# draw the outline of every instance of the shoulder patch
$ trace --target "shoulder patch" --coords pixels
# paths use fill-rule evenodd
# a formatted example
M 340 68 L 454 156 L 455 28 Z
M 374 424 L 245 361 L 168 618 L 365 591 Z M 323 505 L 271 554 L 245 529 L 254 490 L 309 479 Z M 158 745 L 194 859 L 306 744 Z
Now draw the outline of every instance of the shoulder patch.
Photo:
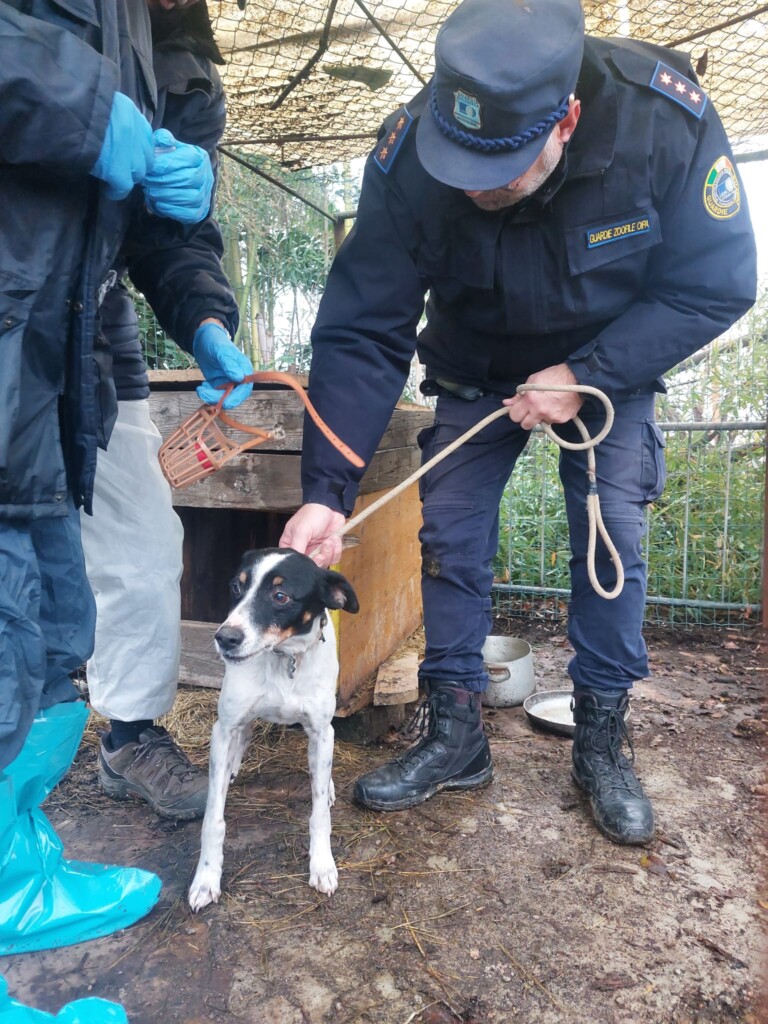
M 706 94 L 685 75 L 665 63 L 658 60 L 649 84 L 650 88 L 662 94 L 682 106 L 699 120 L 702 116 L 708 100 Z
M 399 150 L 413 122 L 413 118 L 405 105 L 394 115 L 392 125 L 381 138 L 378 142 L 373 157 L 375 162 L 383 173 L 389 173 Z
M 713 165 L 706 176 L 703 191 L 703 203 L 708 214 L 717 220 L 724 220 L 732 218 L 739 213 L 741 205 L 740 186 L 736 172 L 729 158 L 723 154 Z

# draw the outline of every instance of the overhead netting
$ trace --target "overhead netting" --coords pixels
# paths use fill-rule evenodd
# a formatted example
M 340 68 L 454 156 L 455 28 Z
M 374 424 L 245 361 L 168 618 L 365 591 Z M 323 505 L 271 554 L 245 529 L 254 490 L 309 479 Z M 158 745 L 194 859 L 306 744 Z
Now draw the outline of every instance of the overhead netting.
M 416 93 L 432 74 L 435 32 L 456 3 L 438 0 L 247 0 L 244 11 L 232 0 L 208 0 L 217 41 L 227 62 L 223 75 L 228 94 L 229 120 L 225 143 L 278 161 L 287 169 L 325 165 L 368 153 L 383 117 Z M 587 32 L 599 36 L 630 36 L 681 49 L 691 55 L 703 88 L 715 104 L 735 146 L 766 146 L 758 137 L 768 132 L 768 4 L 722 0 L 633 0 L 593 3 L 585 2 Z

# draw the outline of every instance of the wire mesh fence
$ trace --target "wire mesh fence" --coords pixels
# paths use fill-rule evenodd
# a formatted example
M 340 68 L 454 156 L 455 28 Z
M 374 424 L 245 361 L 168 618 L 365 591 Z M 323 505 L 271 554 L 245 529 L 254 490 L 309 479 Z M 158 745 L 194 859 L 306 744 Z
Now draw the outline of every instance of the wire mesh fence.
M 680 627 L 756 625 L 760 617 L 766 434 L 766 421 L 736 421 L 728 422 L 659 423 L 667 442 L 668 482 L 663 496 L 647 509 L 644 549 L 649 565 L 646 622 Z M 494 603 L 497 614 L 560 618 L 566 614 L 569 591 L 569 543 L 565 508 L 558 476 L 558 450 L 542 432 L 535 431 L 505 492 L 500 511 L 500 547 L 495 566 Z
M 166 370 L 189 369 L 196 366 L 194 359 L 176 344 L 162 329 L 145 297 L 128 283 L 135 305 L 139 322 L 143 354 L 148 368 L 152 370 Z
M 458 0 L 304 0 L 241 0 L 241 10 L 230 0 L 207 0 L 217 39 L 227 64 L 222 72 L 230 103 L 226 143 L 271 157 L 286 167 L 316 166 L 365 154 L 375 142 L 377 129 L 386 115 L 416 94 L 433 72 L 435 35 Z M 759 0 L 703 0 L 694 5 L 670 0 L 584 0 L 587 31 L 595 36 L 629 36 L 683 50 L 691 55 L 702 86 L 717 107 L 733 142 L 745 141 L 768 131 L 768 108 L 765 103 L 768 68 L 768 7 Z

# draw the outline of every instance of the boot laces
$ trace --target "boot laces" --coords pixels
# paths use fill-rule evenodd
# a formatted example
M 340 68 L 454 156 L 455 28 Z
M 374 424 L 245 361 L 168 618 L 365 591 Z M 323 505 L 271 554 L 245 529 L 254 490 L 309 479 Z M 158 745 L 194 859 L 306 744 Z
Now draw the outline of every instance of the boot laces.
M 178 748 L 169 735 L 163 735 L 152 739 L 141 745 L 142 749 L 135 759 L 134 765 L 146 765 L 147 777 L 152 782 L 164 773 L 167 777 L 166 788 L 175 780 L 182 785 L 191 780 L 195 774 L 195 769 L 184 752 Z
M 635 750 L 626 722 L 622 708 L 601 709 L 602 713 L 595 708 L 596 730 L 590 738 L 590 744 L 598 755 L 608 755 L 608 759 L 617 770 L 624 788 L 635 795 L 640 784 L 634 772 Z M 622 753 L 622 746 L 625 739 L 629 750 L 629 758 Z M 614 779 L 614 787 L 618 780 Z M 613 774 L 609 769 L 609 775 Z
M 440 731 L 438 709 L 441 700 L 439 692 L 435 691 L 431 693 L 419 704 L 407 725 L 406 732 L 410 732 L 418 722 L 418 734 L 416 744 L 402 755 L 395 758 L 396 762 L 404 768 L 421 760 L 422 753 L 427 746 L 438 737 Z
M 616 708 L 610 708 L 606 716 L 605 728 L 608 744 L 608 751 L 612 760 L 617 767 L 623 767 L 622 761 L 632 766 L 635 761 L 635 749 L 626 722 L 623 712 Z M 625 739 L 630 753 L 629 759 L 625 757 L 620 750 Z

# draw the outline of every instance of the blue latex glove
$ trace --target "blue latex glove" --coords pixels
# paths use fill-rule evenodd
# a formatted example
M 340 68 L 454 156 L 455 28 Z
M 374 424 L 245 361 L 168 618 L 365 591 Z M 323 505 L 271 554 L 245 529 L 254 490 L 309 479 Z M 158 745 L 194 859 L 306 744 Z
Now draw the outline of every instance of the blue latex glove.
M 214 178 L 208 153 L 200 147 L 180 142 L 167 129 L 160 129 L 154 132 L 154 164 L 143 181 L 146 206 L 152 213 L 188 224 L 198 223 L 206 217 L 210 209 Z
M 149 123 L 129 97 L 117 91 L 113 98 L 110 116 L 100 154 L 90 173 L 107 183 L 106 194 L 110 199 L 121 200 L 129 194 L 135 185 L 143 181 L 154 161 L 154 147 L 152 131 Z
M 226 330 L 217 323 L 209 322 L 202 325 L 197 329 L 193 341 L 193 354 L 207 382 L 196 387 L 196 392 L 201 401 L 210 404 L 217 404 L 222 396 L 221 387 L 229 383 L 242 381 L 244 377 L 253 373 L 253 367 L 251 361 L 231 340 Z M 223 404 L 223 408 L 228 410 L 236 407 L 249 397 L 253 389 L 253 383 L 246 383 L 234 388 Z

